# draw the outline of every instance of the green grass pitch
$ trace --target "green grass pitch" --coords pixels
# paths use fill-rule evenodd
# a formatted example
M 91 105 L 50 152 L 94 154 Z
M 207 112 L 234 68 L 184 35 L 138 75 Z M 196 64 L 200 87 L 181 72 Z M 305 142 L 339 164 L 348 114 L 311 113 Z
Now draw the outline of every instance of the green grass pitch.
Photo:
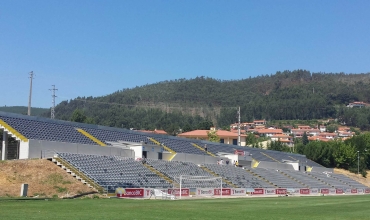
M 234 220 L 243 219 L 266 220 L 276 219 L 289 220 L 297 219 L 302 220 L 331 220 L 354 219 L 352 220 L 370 219 L 370 195 L 364 195 L 362 196 L 336 196 L 314 197 L 290 197 L 266 198 L 213 199 L 183 200 L 169 201 L 171 200 L 139 200 L 117 199 L 85 199 L 63 200 L 14 200 L 0 199 L 0 219 L 50 219 L 90 219 L 139 219 L 208 219 L 212 220 L 219 219 L 230 219 Z

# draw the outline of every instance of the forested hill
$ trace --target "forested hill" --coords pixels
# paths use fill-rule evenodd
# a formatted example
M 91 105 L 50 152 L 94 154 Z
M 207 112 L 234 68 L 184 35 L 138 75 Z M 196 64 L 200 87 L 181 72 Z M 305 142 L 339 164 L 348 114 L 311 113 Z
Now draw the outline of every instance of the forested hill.
M 86 115 L 90 118 L 90 122 L 104 125 L 129 128 L 150 129 L 159 128 L 170 130 L 186 127 L 188 129 L 196 127 L 199 123 L 205 120 L 213 121 L 218 126 L 225 126 L 236 121 L 236 106 L 241 106 L 242 121 L 249 121 L 255 119 L 315 119 L 331 117 L 339 117 L 343 120 L 347 120 L 345 116 L 345 105 L 353 101 L 359 101 L 370 102 L 370 73 L 363 74 L 323 73 L 314 73 L 304 70 L 278 72 L 273 75 L 267 75 L 237 80 L 223 81 L 205 77 L 198 77 L 194 79 L 182 79 L 157 83 L 118 91 L 106 96 L 98 97 L 78 97 L 74 100 L 64 101 L 56 107 L 56 117 L 60 119 L 69 120 L 74 110 L 78 108 L 83 110 Z M 358 113 L 362 119 L 369 117 L 365 109 Z M 347 124 L 356 123 L 351 115 L 351 120 Z

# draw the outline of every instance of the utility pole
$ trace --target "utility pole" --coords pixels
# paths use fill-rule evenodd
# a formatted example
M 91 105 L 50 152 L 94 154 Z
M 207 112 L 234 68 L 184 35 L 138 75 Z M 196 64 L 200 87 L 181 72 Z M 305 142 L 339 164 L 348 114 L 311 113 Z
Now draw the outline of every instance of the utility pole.
M 51 115 L 51 119 L 54 119 L 55 117 L 55 99 L 57 96 L 55 95 L 55 91 L 57 90 L 59 90 L 55 88 L 55 85 L 52 85 L 53 88 L 48 90 L 52 91 L 52 100 Z
M 30 74 L 30 90 L 29 95 L 28 110 L 28 116 L 32 115 L 31 114 L 31 106 L 32 90 L 32 84 L 33 76 L 34 74 L 32 70 L 29 74 Z
M 238 146 L 241 146 L 241 133 L 240 128 L 241 120 L 240 111 L 240 107 L 239 105 L 238 112 Z

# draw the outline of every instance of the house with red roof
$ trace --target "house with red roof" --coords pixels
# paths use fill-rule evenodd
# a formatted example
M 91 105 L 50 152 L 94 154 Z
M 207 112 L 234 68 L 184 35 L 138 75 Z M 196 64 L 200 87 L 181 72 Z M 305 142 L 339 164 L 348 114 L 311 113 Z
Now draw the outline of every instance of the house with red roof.
M 232 132 L 224 130 L 217 130 L 216 133 L 217 135 L 220 139 L 220 143 L 230 144 L 233 145 L 237 145 L 238 143 L 238 135 L 236 132 Z M 178 137 L 192 138 L 195 139 L 208 140 L 208 132 L 210 132 L 210 130 L 195 130 L 193 131 L 185 132 L 178 135 Z M 245 133 L 240 135 L 241 139 L 241 146 L 246 146 L 246 137 Z

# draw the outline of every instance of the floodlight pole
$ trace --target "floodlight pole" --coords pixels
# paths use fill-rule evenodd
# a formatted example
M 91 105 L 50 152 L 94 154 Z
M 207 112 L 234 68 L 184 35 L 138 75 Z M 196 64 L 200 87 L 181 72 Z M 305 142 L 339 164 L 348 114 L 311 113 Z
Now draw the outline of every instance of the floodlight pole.
M 55 91 L 57 90 L 59 90 L 55 88 L 55 85 L 52 85 L 53 88 L 48 90 L 52 91 L 52 100 L 51 115 L 51 119 L 54 119 L 55 117 L 55 99 L 57 96 L 55 95 Z
M 240 128 L 241 120 L 240 111 L 240 107 L 239 105 L 238 112 L 238 146 L 241 146 L 241 133 Z
M 358 169 L 357 172 L 358 170 L 357 174 L 359 174 L 359 151 L 357 151 L 358 157 L 358 167 L 357 167 Z
M 31 106 L 32 90 L 32 86 L 33 74 L 34 74 L 32 70 L 29 74 L 30 74 L 30 88 L 29 95 L 28 110 L 28 116 L 32 115 L 31 114 Z

